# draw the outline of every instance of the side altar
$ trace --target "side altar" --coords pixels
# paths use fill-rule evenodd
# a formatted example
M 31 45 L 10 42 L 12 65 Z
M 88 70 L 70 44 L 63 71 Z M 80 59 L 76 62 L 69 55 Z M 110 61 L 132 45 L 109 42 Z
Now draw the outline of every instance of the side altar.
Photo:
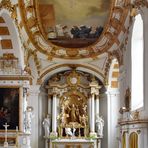
M 99 80 L 96 80 L 94 76 L 74 70 L 57 75 L 57 74 L 51 77 L 48 82 L 48 85 L 45 86 L 48 91 L 48 112 L 47 116 L 43 121 L 43 125 L 45 132 L 44 139 L 45 137 L 45 147 L 48 148 L 52 147 L 52 148 L 56 147 L 65 148 L 87 148 L 85 147 L 92 148 L 90 147 L 97 148 L 101 148 L 101 140 L 103 137 L 103 132 L 104 120 L 99 115 L 99 94 L 100 84 Z
M 26 69 L 27 67 L 23 69 L 21 68 L 20 67 L 18 58 L 13 55 L 15 54 L 10 53 L 6 53 L 1 57 L 0 58 L 0 97 L 1 95 L 0 102 L 0 148 L 2 147 L 17 148 L 17 147 L 22 148 L 31 148 L 30 142 L 31 128 L 31 124 L 33 109 L 31 106 L 28 106 L 29 90 L 31 84 L 32 78 L 30 74 Z

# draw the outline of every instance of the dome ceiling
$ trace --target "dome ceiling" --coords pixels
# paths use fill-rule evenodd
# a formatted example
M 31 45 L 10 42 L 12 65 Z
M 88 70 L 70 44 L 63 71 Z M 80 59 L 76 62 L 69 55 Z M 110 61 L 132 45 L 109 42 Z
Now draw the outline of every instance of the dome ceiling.
M 41 53 L 48 57 L 48 59 L 56 58 L 65 59 L 74 59 L 93 58 L 105 52 L 115 50 L 119 47 L 121 38 L 120 35 L 124 35 L 126 33 L 126 29 L 124 25 L 130 8 L 124 8 L 128 4 L 128 0 L 119 1 L 109 0 L 95 0 L 91 1 L 67 0 L 60 1 L 56 0 L 29 0 L 19 0 L 19 6 L 21 14 L 21 18 L 24 28 L 21 28 L 20 32 L 21 34 L 25 31 L 26 36 L 30 39 L 22 39 L 24 43 L 25 48 L 31 49 L 32 51 L 36 51 Z M 100 30 L 97 32 L 96 30 Z

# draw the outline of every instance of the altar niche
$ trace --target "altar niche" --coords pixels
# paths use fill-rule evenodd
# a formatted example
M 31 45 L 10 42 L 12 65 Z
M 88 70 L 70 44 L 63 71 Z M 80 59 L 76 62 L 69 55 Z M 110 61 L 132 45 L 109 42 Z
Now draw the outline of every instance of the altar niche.
M 87 136 L 89 131 L 87 130 L 89 129 L 88 124 L 88 119 L 87 106 L 87 102 L 86 98 L 81 92 L 74 90 L 71 91 L 66 93 L 61 97 L 60 105 L 61 111 L 61 112 L 59 116 L 59 129 L 60 137 L 63 138 L 74 137 L 79 138 L 85 137 Z
M 49 121 L 52 125 L 50 130 L 49 135 L 44 136 L 45 140 L 45 147 L 48 148 L 53 146 L 54 147 L 58 146 L 62 148 L 66 147 L 66 145 L 73 145 L 81 144 L 82 148 L 86 147 L 86 143 L 88 147 L 92 144 L 94 148 L 100 145 L 100 140 L 103 136 L 98 132 L 100 129 L 100 120 L 96 120 L 96 115 L 99 116 L 99 91 L 101 83 L 100 81 L 90 74 L 79 71 L 72 69 L 73 70 L 61 72 L 51 76 L 46 87 L 48 91 L 48 114 L 51 115 Z M 98 125 L 96 130 L 95 125 L 96 124 Z

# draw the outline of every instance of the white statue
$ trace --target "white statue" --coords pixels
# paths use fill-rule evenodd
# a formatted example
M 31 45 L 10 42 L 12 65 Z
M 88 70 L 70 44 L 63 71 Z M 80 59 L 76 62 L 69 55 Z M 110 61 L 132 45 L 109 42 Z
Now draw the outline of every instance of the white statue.
M 34 117 L 33 112 L 33 107 L 28 106 L 26 111 L 25 112 L 26 119 L 25 122 L 25 129 L 26 133 L 31 134 L 31 128 L 32 118 Z
M 103 137 L 103 133 L 104 121 L 105 120 L 101 119 L 103 118 L 98 115 L 96 115 L 96 124 L 97 134 L 99 137 Z
M 73 134 L 71 128 L 65 128 L 65 132 L 67 136 L 72 136 Z
M 75 132 L 76 130 L 77 129 L 73 128 L 73 133 L 71 128 L 65 128 L 65 132 L 67 136 L 75 137 L 73 136 L 75 136 Z
M 48 137 L 50 133 L 50 117 L 48 113 L 47 116 L 43 121 L 43 125 L 45 132 L 45 137 Z

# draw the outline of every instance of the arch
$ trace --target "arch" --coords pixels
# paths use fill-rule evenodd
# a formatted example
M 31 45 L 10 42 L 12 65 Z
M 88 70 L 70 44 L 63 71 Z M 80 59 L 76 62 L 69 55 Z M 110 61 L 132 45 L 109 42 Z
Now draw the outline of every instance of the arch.
M 117 89 L 119 88 L 118 80 L 119 74 L 119 63 L 117 59 L 115 58 L 113 59 L 112 59 L 109 72 L 108 79 L 108 83 L 110 88 Z
M 72 67 L 76 67 L 76 70 L 81 70 L 79 71 L 87 72 L 94 75 L 95 76 L 100 79 L 100 82 L 101 80 L 103 84 L 104 80 L 105 79 L 103 74 L 98 70 L 90 66 L 83 64 L 59 64 L 61 65 L 57 65 L 51 68 L 46 69 L 40 76 L 38 80 L 38 83 L 42 83 L 46 81 L 51 75 L 64 71 L 72 69 Z
M 7 53 L 13 53 L 19 60 L 19 65 L 23 70 L 24 66 L 24 54 L 22 49 L 21 48 L 21 43 L 19 37 L 18 31 L 15 24 L 14 23 L 14 22 L 10 15 L 11 15 L 9 11 L 5 9 L 2 9 L 0 12 L 1 19 L 3 19 L 4 20 L 2 24 L 1 23 L 1 27 L 4 27 L 8 29 L 9 32 L 10 33 L 5 35 L 5 34 L 1 36 L 1 42 L 2 40 L 10 44 L 11 45 L 7 48 L 6 46 L 5 50 L 1 50 L 0 54 Z
M 129 140 L 129 148 L 138 148 L 138 134 L 136 132 L 132 132 L 130 135 Z
M 132 36 L 131 53 L 131 62 L 132 66 L 131 76 L 132 80 L 131 85 L 131 106 L 132 110 L 135 110 L 140 108 L 143 107 L 144 101 L 143 103 L 144 98 L 143 85 L 143 69 L 144 63 L 143 65 L 144 57 L 144 48 L 143 26 L 143 22 L 141 14 L 138 14 L 135 18 L 135 20 L 133 28 Z

